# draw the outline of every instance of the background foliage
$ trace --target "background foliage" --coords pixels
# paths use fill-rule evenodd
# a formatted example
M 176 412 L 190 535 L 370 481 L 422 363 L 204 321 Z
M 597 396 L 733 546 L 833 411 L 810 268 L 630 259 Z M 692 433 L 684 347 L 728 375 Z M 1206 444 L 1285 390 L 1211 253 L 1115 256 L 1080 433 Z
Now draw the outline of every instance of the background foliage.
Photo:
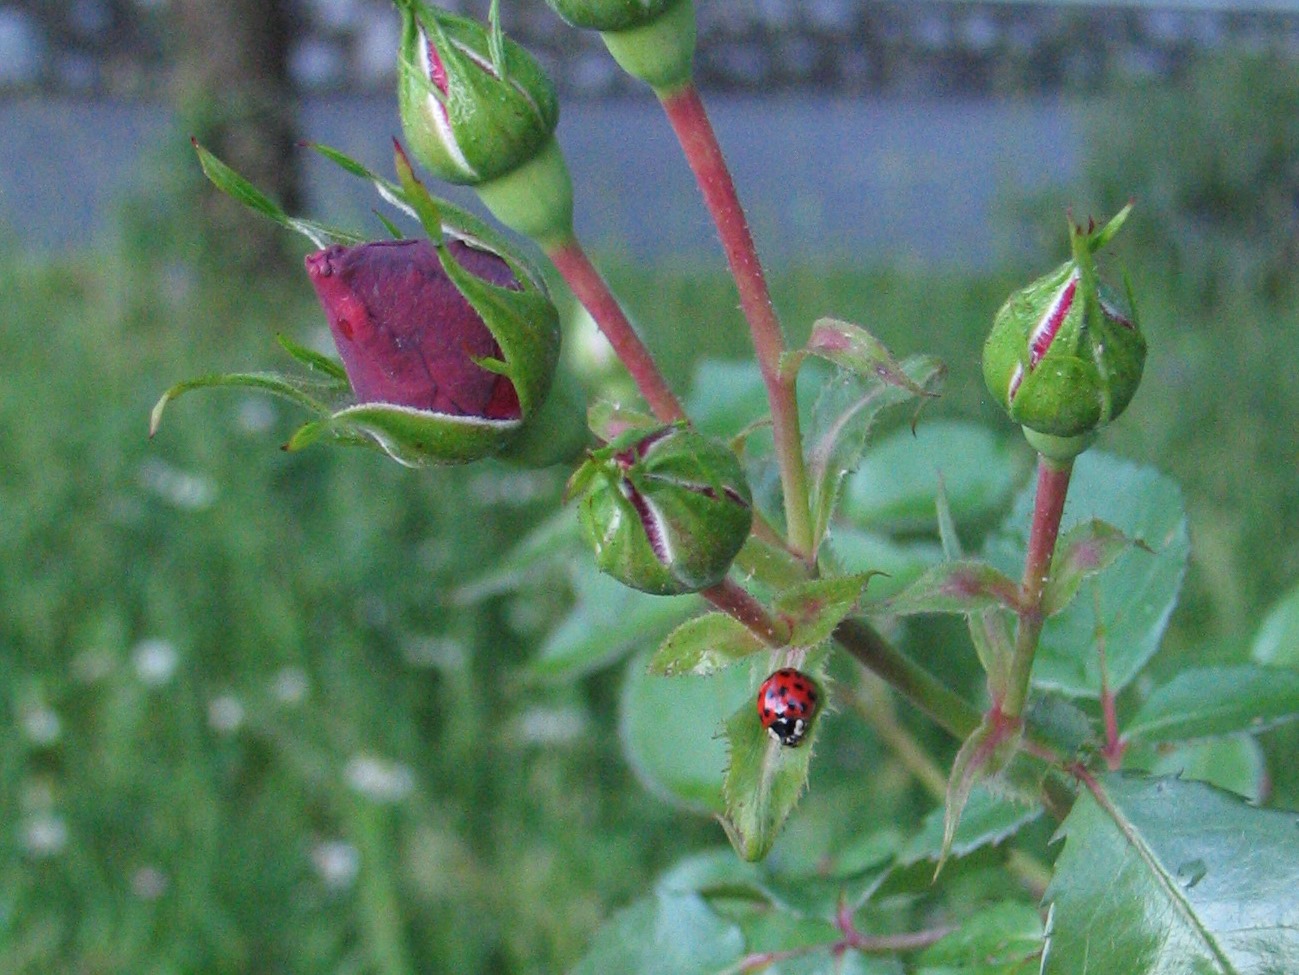
M 559 497 L 565 471 L 492 467 L 413 474 L 360 452 L 275 453 L 294 420 L 268 401 L 212 396 L 180 405 L 154 443 L 143 436 L 151 402 L 176 377 L 268 362 L 277 330 L 311 340 L 320 318 L 303 282 L 238 280 L 129 231 L 116 247 L 53 263 L 2 255 L 9 323 L 0 333 L 6 380 L 0 388 L 0 688 L 0 823 L 0 967 L 10 972 L 332 971 L 556 972 L 578 962 L 600 924 L 658 880 L 656 906 L 724 947 L 737 927 L 761 941 L 766 915 L 742 905 L 720 926 L 694 902 L 703 875 L 741 880 L 716 824 L 649 795 L 619 744 L 620 669 L 537 665 L 570 597 L 550 576 L 513 600 L 487 584 L 466 593 L 466 567 L 490 565 Z M 1135 90 L 1100 106 L 1087 184 L 1074 197 L 1106 213 L 1115 193 L 1140 200 L 1132 238 L 1115 245 L 1138 285 L 1152 353 L 1146 381 L 1129 414 L 1106 435 L 1105 449 L 1151 462 L 1183 486 L 1195 556 L 1155 673 L 1259 658 L 1295 665 L 1299 599 L 1278 602 L 1299 577 L 1295 442 L 1296 293 L 1278 249 L 1295 236 L 1294 113 L 1258 110 L 1299 89 L 1289 64 L 1237 60 L 1209 63 L 1177 94 Z M 925 419 L 970 418 L 1000 429 L 973 363 L 992 313 L 1025 268 L 971 276 L 809 265 L 777 274 L 774 298 L 794 333 L 826 314 L 866 324 L 899 353 L 934 352 L 953 365 L 949 393 Z M 869 886 L 881 841 L 892 850 L 932 806 L 921 779 L 850 706 L 825 725 L 811 786 L 771 864 L 815 863 Z M 742 332 L 729 283 L 719 271 L 613 267 L 611 276 L 680 387 L 690 383 L 699 336 L 682 334 L 681 320 L 709 322 L 702 355 L 737 355 Z M 1202 771 L 1286 809 L 1299 805 L 1296 730 L 1280 727 L 1252 744 L 1202 756 Z M 973 909 L 1018 891 L 976 856 L 967 859 L 947 895 Z M 817 898 L 816 881 L 762 880 L 763 889 L 798 902 Z M 945 762 L 952 746 L 901 710 L 893 716 Z M 965 646 L 959 626 L 932 623 L 932 647 Z M 659 916 L 639 901 L 614 923 L 641 927 Z M 974 680 L 973 660 L 943 661 L 952 685 Z M 1151 690 L 1137 682 L 1119 703 L 1132 715 Z M 1059 241 L 1058 200 L 1030 208 L 1051 215 L 1051 242 Z M 915 907 L 902 897 L 879 923 L 885 928 Z M 1081 808 L 1068 831 L 1096 828 Z M 1024 827 L 1039 846 L 1051 824 Z M 578 568 L 572 586 L 598 585 Z M 882 695 L 871 713 L 893 713 Z

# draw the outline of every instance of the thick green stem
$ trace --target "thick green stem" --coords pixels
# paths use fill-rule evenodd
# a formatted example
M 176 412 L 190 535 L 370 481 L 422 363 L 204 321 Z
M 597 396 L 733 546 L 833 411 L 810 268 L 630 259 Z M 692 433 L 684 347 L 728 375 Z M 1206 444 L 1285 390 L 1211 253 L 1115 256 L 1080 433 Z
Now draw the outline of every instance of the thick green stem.
M 796 393 L 796 376 L 781 371 L 781 360 L 786 347 L 757 252 L 729 170 L 702 101 L 692 82 L 677 89 L 658 93 L 667 116 L 679 140 L 719 234 L 739 294 L 766 389 L 772 416 L 774 446 L 783 487 L 788 539 L 791 550 L 810 562 L 815 545 L 810 516 L 808 479 L 802 449 Z
M 849 653 L 870 670 L 883 679 L 941 727 L 960 740 L 964 740 L 979 727 L 981 719 L 979 711 L 895 647 L 865 621 L 847 618 L 836 627 L 833 636 Z
M 1072 471 L 1073 460 L 1058 461 L 1039 455 L 1036 497 L 1021 589 L 1021 604 L 1005 700 L 1001 704 L 1001 712 L 1010 718 L 1019 719 L 1022 715 L 1029 693 L 1032 666 L 1044 621 L 1042 610 L 1042 595 L 1048 580 Z
M 675 422 L 685 418 L 684 409 L 670 389 L 649 352 L 635 331 L 617 299 L 590 260 L 576 237 L 570 236 L 546 247 L 545 252 L 580 302 L 586 308 L 625 366 L 654 414 L 661 420 Z

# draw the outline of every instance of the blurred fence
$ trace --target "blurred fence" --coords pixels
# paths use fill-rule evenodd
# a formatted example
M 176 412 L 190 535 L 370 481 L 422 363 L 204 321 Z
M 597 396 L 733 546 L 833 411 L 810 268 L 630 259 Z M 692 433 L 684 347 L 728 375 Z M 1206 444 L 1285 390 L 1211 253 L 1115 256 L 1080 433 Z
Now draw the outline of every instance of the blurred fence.
M 697 77 L 704 87 L 737 91 L 816 90 L 839 93 L 968 94 L 1007 91 L 1045 92 L 1094 90 L 1124 76 L 1174 76 L 1197 51 L 1233 43 L 1280 47 L 1299 54 L 1299 6 L 1292 0 L 1125 0 L 1047 3 L 880 0 L 697 0 L 700 40 Z M 32 90 L 139 97 L 155 96 L 167 68 L 169 20 L 167 0 L 13 0 L 0 6 L 0 90 Z M 292 58 L 293 78 L 304 93 L 385 91 L 391 87 L 397 24 L 391 0 L 292 0 L 298 27 Z M 566 94 L 601 96 L 629 89 L 594 35 L 566 29 L 541 0 L 503 0 L 506 29 L 538 55 Z M 439 5 L 482 17 L 488 0 L 439 0 Z

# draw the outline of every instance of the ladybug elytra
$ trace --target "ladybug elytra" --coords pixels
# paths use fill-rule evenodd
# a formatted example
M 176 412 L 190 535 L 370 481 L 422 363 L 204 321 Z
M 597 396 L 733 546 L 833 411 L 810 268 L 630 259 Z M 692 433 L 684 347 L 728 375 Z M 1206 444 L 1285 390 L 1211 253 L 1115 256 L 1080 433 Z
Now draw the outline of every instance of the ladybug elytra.
M 819 705 L 819 691 L 814 680 L 794 668 L 783 668 L 772 673 L 761 685 L 757 698 L 757 708 L 762 725 L 775 740 L 785 747 L 795 747 L 800 744 L 807 732 Z

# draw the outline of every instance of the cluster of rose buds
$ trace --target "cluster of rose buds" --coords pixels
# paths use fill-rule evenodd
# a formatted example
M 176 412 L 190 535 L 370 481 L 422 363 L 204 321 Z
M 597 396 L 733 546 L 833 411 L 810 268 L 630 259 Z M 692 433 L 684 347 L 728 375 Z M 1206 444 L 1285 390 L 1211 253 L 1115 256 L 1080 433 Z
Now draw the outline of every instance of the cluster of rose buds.
M 347 394 L 342 404 L 320 405 L 316 387 L 283 378 L 220 377 L 175 387 L 164 399 L 195 385 L 248 384 L 283 393 L 323 415 L 294 438 L 298 446 L 329 433 L 344 443 L 373 442 L 406 464 L 459 463 L 500 453 L 532 422 L 549 392 L 558 360 L 559 318 L 542 282 L 515 250 L 488 228 L 427 194 L 400 147 L 396 155 L 400 184 L 384 182 L 332 150 L 325 152 L 378 185 L 419 218 L 428 238 L 328 244 L 305 259 L 342 362 L 341 369 L 300 348 L 297 357 L 330 373 Z M 402 22 L 398 88 L 402 127 L 413 158 L 439 179 L 472 186 L 498 219 L 546 248 L 572 239 L 572 186 L 554 136 L 559 110 L 554 88 L 534 58 L 503 35 L 496 17 L 486 26 L 413 0 L 397 0 Z M 601 569 L 633 588 L 660 594 L 701 591 L 722 582 L 753 527 L 752 497 L 739 459 L 729 446 L 675 423 L 632 429 L 591 452 L 570 482 L 570 494 L 581 495 L 580 522 Z M 1102 228 L 1071 226 L 1072 258 L 1011 297 L 997 315 L 982 356 L 989 390 L 1044 455 L 1069 458 L 1128 406 L 1141 377 L 1146 347 L 1129 297 L 1100 282 L 1092 258 L 1122 226 L 1129 206 Z M 690 83 L 695 42 L 693 0 L 546 0 L 569 23 L 599 32 L 619 64 L 663 95 Z M 234 195 L 309 235 L 320 228 L 289 218 L 218 163 L 204 161 L 210 176 Z

